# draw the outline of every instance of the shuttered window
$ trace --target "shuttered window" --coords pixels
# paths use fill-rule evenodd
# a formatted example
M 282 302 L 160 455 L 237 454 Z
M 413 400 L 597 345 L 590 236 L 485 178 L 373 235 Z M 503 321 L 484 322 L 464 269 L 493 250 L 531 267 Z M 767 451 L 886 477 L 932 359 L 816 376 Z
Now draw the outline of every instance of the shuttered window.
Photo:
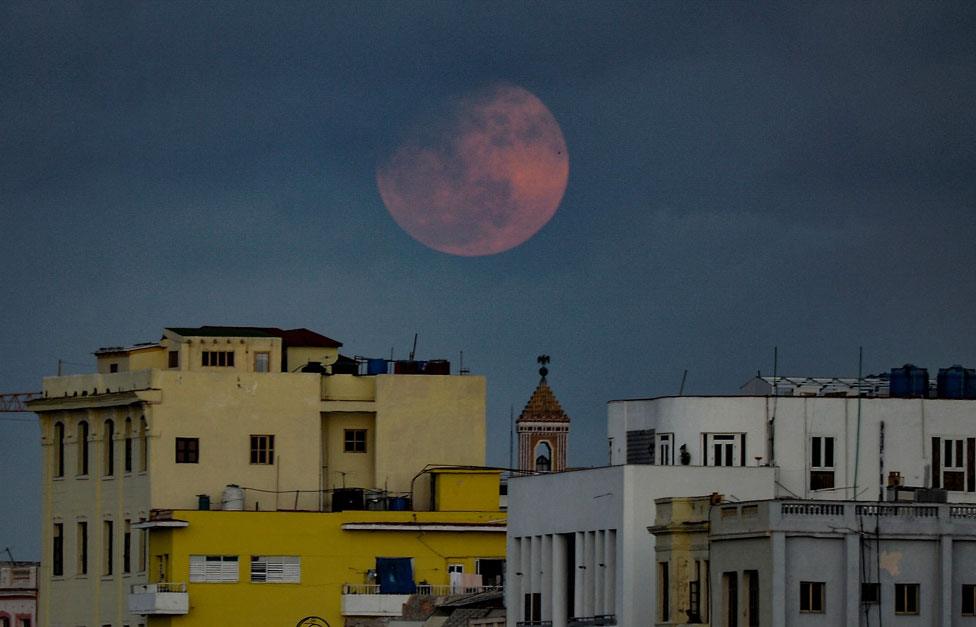
M 190 555 L 190 583 L 209 582 L 214 583 L 239 582 L 239 563 L 238 556 L 205 555 Z
M 294 556 L 251 556 L 251 582 L 258 583 L 299 583 L 301 572 L 300 557 Z

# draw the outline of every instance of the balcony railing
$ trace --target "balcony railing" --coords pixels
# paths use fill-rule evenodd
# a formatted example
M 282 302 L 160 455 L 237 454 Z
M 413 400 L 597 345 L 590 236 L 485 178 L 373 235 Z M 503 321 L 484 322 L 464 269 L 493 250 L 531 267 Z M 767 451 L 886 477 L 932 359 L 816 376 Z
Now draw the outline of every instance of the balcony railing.
M 474 594 L 486 592 L 503 592 L 503 586 L 484 585 L 480 586 L 462 586 L 417 584 L 415 594 L 433 596 L 445 596 L 467 594 Z M 343 584 L 342 595 L 372 595 L 381 594 L 379 584 Z
M 185 582 L 159 582 L 150 584 L 138 584 L 131 586 L 130 592 L 128 596 L 128 608 L 130 613 L 144 615 L 184 615 L 188 613 L 189 605 Z
M 597 615 L 589 617 L 574 617 L 570 619 L 568 623 L 569 627 L 584 627 L 607 626 L 617 625 L 616 615 Z

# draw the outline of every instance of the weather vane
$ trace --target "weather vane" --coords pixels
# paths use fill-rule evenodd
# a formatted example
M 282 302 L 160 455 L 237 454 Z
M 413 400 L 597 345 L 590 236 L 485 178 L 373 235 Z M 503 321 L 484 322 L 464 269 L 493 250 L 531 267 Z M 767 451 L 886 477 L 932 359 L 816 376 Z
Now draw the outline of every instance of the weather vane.
M 541 365 L 539 373 L 544 380 L 548 373 L 546 366 L 550 361 L 550 357 L 544 354 L 537 357 L 537 362 Z

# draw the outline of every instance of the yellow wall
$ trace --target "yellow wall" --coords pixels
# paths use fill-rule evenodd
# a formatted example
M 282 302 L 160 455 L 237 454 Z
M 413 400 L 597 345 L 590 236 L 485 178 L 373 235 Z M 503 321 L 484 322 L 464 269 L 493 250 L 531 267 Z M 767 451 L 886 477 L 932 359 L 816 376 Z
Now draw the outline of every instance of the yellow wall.
M 295 508 L 294 495 L 261 494 L 258 490 L 281 492 L 301 490 L 297 509 L 318 509 L 320 450 L 318 435 L 320 427 L 319 375 L 298 373 L 287 374 L 196 372 L 191 375 L 169 370 L 155 372 L 156 383 L 163 389 L 163 401 L 152 409 L 150 473 L 162 479 L 152 482 L 151 500 L 154 507 L 175 508 L 195 507 L 197 494 L 208 494 L 214 503 L 220 503 L 225 484 L 232 483 L 248 488 L 246 507 L 252 510 L 259 502 L 262 509 Z M 265 465 L 250 464 L 250 435 L 274 435 L 275 464 Z M 199 464 L 175 463 L 176 437 L 199 437 Z
M 500 471 L 452 470 L 440 470 L 432 472 L 435 484 L 435 502 L 437 510 L 446 511 L 481 511 L 499 508 L 499 496 Z
M 387 485 L 391 491 L 405 492 L 410 490 L 413 477 L 427 465 L 485 465 L 485 408 L 486 386 L 484 377 L 474 376 L 398 375 L 377 375 L 376 380 L 376 457 L 375 480 L 379 485 Z M 417 481 L 413 498 L 416 503 L 429 503 L 429 482 Z
M 382 489 L 383 485 L 377 485 L 374 479 L 375 443 L 375 414 L 363 412 L 329 412 L 323 414 L 322 423 L 323 450 L 325 454 L 323 473 L 326 490 L 344 487 L 372 489 Z M 344 452 L 345 429 L 366 429 L 366 453 Z
M 299 370 L 310 362 L 318 362 L 325 366 L 329 366 L 337 360 L 339 352 L 337 348 L 323 347 L 290 347 L 286 349 L 287 351 L 287 361 L 289 370 L 294 371 Z
M 334 625 L 342 625 L 341 592 L 343 583 L 365 584 L 367 570 L 375 568 L 375 557 L 414 557 L 414 581 L 440 585 L 448 585 L 447 563 L 464 563 L 466 572 L 474 572 L 476 558 L 504 559 L 506 538 L 502 527 L 497 531 L 460 532 L 374 531 L 342 531 L 341 524 L 356 522 L 496 523 L 505 519 L 503 512 L 355 512 L 329 513 L 176 511 L 173 518 L 189 521 L 188 528 L 152 531 L 151 553 L 157 554 L 157 539 L 168 544 L 158 544 L 171 554 L 172 581 L 189 581 L 189 555 L 239 555 L 239 583 L 188 583 L 190 611 L 187 615 L 170 619 L 173 626 L 237 624 L 258 625 L 295 625 L 303 616 L 320 615 Z M 249 583 L 251 555 L 285 555 L 301 557 L 301 584 Z

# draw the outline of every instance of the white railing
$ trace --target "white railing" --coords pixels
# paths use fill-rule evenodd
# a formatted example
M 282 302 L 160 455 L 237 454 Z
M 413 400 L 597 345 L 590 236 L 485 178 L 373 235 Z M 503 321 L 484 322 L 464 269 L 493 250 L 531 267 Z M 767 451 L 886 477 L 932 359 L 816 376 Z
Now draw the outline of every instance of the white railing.
M 150 584 L 137 584 L 131 586 L 131 592 L 135 594 L 177 593 L 186 593 L 186 582 L 158 582 Z
M 900 505 L 856 505 L 856 515 L 873 516 L 898 516 L 903 517 L 938 518 L 938 506 Z
M 976 518 L 976 506 L 968 505 L 960 505 L 958 506 L 950 506 L 950 517 L 955 518 Z
M 416 589 L 416 594 L 434 596 L 445 596 L 461 594 L 473 594 L 487 592 L 500 592 L 504 590 L 503 586 L 484 585 L 480 586 L 462 586 L 417 584 Z M 369 595 L 382 594 L 378 584 L 343 584 L 342 595 Z
M 781 507 L 782 516 L 843 516 L 844 512 L 844 508 L 843 504 L 820 503 L 783 503 Z

